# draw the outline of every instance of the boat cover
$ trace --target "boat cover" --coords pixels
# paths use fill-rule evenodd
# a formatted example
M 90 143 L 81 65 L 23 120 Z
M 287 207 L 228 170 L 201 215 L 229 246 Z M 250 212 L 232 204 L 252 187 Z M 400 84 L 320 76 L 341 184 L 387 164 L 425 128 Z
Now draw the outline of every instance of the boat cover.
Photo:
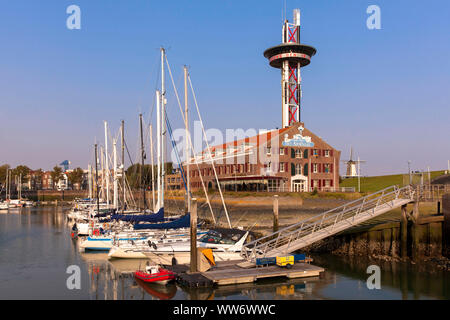
M 190 214 L 186 214 L 180 218 L 167 223 L 145 224 L 136 224 L 133 226 L 134 230 L 151 229 L 172 229 L 185 228 L 190 227 Z
M 161 208 L 157 213 L 153 214 L 143 214 L 139 215 L 125 214 L 115 214 L 111 216 L 111 219 L 126 221 L 133 222 L 159 222 L 164 221 L 164 208 Z

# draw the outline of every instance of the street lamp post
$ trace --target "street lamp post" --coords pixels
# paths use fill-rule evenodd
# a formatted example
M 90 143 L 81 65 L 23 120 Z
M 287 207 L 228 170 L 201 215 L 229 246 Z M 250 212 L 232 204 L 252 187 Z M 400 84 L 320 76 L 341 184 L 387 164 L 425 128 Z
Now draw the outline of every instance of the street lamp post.
M 408 165 L 409 181 L 410 186 L 412 183 L 411 169 L 410 168 L 411 160 L 408 160 Z

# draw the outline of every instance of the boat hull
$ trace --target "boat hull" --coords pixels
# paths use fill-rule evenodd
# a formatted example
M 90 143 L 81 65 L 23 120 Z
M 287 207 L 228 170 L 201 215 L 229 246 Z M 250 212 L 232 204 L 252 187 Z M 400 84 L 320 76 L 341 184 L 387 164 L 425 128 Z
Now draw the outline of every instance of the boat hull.
M 171 272 L 161 268 L 161 272 L 154 274 L 149 274 L 144 272 L 138 271 L 137 270 L 134 274 L 135 278 L 136 278 L 147 283 L 152 283 L 164 285 L 171 281 L 175 279 L 175 275 Z
M 109 251 L 108 256 L 110 259 L 147 259 L 147 257 L 143 252 L 127 250 L 118 247 L 114 247 Z

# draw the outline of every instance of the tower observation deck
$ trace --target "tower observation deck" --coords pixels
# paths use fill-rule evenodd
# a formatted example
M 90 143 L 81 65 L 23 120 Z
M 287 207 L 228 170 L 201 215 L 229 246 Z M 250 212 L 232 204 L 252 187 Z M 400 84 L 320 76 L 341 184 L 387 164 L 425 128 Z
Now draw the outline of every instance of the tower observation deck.
M 294 23 L 289 23 L 288 19 L 283 23 L 282 40 L 282 44 L 270 48 L 264 51 L 264 55 L 269 61 L 270 66 L 281 69 L 282 81 L 281 79 L 282 91 L 282 128 L 287 127 L 301 120 L 300 116 L 301 100 L 302 95 L 301 86 L 301 67 L 307 66 L 311 62 L 311 58 L 315 55 L 316 51 L 314 47 L 306 45 L 300 43 L 300 9 L 294 9 Z

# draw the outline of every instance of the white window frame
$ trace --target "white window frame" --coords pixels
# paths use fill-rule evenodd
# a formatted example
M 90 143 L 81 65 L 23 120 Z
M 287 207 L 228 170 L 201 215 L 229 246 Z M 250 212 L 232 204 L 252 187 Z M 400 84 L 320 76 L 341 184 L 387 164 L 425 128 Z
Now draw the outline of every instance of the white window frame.
M 313 163 L 313 167 L 312 170 L 313 168 L 313 173 L 318 173 L 318 164 L 317 163 Z

